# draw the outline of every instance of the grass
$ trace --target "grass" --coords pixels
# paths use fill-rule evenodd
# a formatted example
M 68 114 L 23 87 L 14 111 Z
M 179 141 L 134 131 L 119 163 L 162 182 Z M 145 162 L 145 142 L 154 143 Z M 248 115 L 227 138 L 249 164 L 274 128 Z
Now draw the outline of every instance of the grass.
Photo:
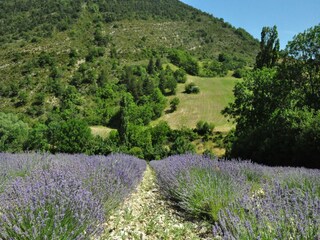
M 214 155 L 218 157 L 222 157 L 224 156 L 226 152 L 225 148 L 218 146 L 217 144 L 214 140 L 204 141 L 202 139 L 198 139 L 193 142 L 196 147 L 196 153 L 198 154 L 202 154 L 207 150 L 208 150 L 214 154 Z
M 99 136 L 103 138 L 104 138 L 108 137 L 110 133 L 113 129 L 103 126 L 90 126 L 91 132 L 94 136 Z
M 216 131 L 227 132 L 233 127 L 232 123 L 229 123 L 225 117 L 221 114 L 221 110 L 225 108 L 229 102 L 233 101 L 233 93 L 232 91 L 235 84 L 238 80 L 230 76 L 225 77 L 203 78 L 189 75 L 188 78 L 187 83 L 193 82 L 200 87 L 200 94 L 185 94 L 184 92 L 185 84 L 179 84 L 176 97 L 180 98 L 180 103 L 177 110 L 175 112 L 166 114 L 158 120 L 162 120 L 167 121 L 172 128 L 189 127 L 194 128 L 199 120 L 202 120 L 214 123 L 216 127 Z M 169 97 L 170 99 L 174 97 Z

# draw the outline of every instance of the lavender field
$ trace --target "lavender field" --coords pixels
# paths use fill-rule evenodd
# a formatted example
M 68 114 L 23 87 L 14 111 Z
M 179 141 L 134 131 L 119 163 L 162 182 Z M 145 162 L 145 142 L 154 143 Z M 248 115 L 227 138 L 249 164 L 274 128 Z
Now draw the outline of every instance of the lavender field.
M 112 211 L 139 183 L 146 168 L 146 162 L 131 156 L 119 154 L 111 155 L 107 157 L 99 156 L 73 155 L 62 155 L 22 154 L 18 155 L 8 154 L 0 154 L 0 239 L 87 239 L 98 237 L 103 231 L 103 225 L 107 220 Z
M 163 194 L 175 204 L 193 217 L 204 218 L 211 222 L 214 239 L 311 239 L 309 240 L 320 239 L 320 171 L 301 168 L 268 167 L 245 161 L 219 161 L 196 155 L 182 155 L 170 157 L 160 161 L 152 161 L 150 164 L 156 173 L 158 183 Z

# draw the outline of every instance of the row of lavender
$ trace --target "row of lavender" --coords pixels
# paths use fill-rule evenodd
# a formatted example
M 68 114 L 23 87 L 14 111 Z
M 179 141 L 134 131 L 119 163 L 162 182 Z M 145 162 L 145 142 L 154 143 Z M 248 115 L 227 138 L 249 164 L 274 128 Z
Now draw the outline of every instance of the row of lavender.
M 103 230 L 103 225 L 111 211 L 131 192 L 141 179 L 146 166 L 146 162 L 131 156 L 118 154 L 108 156 L 62 155 L 23 154 L 19 155 L 7 154 L 0 154 L 0 239 L 42 239 L 88 239 L 94 236 L 99 236 Z
M 156 172 L 158 183 L 165 195 L 193 216 L 209 218 L 213 224 L 213 235 L 217 239 L 320 239 L 320 171 L 300 168 L 290 168 L 280 167 L 272 168 L 245 161 L 219 161 L 196 155 L 173 156 L 161 161 L 152 161 L 151 165 Z

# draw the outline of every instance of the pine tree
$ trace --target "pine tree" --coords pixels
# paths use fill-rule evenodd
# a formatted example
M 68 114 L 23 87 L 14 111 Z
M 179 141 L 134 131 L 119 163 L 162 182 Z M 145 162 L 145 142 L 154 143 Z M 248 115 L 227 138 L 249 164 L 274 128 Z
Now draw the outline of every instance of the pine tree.
M 149 63 L 147 69 L 148 74 L 152 74 L 151 75 L 155 73 L 155 65 L 152 57 L 149 61 Z

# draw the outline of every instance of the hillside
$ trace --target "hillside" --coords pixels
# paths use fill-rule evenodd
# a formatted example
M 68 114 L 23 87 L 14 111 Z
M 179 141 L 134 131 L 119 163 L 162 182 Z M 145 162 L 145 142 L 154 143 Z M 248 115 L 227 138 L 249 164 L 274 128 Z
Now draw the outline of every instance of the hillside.
M 97 108 L 97 101 L 91 97 L 96 90 L 95 82 L 99 75 L 112 82 L 117 82 L 124 66 L 142 60 L 147 60 L 154 56 L 159 56 L 165 59 L 169 50 L 179 48 L 188 52 L 199 60 L 204 59 L 216 59 L 220 53 L 227 56 L 238 65 L 252 64 L 258 48 L 258 42 L 242 29 L 235 29 L 229 24 L 175 0 L 157 1 L 89 1 L 80 0 L 76 1 L 46 1 L 46 4 L 38 0 L 27 1 L 19 0 L 14 2 L 6 0 L 0 2 L 0 70 L 1 102 L 0 106 L 3 111 L 20 113 L 33 118 L 45 115 L 54 108 L 61 107 L 62 100 L 60 94 L 53 92 L 62 92 L 64 87 L 71 85 L 72 79 L 81 64 L 86 64 L 93 69 L 88 76 L 87 87 L 75 86 L 79 94 L 80 102 L 80 115 L 85 116 L 90 114 L 88 109 Z M 116 100 L 112 105 L 118 105 Z M 41 91 L 42 96 L 38 96 Z
M 0 43 L 9 43 L 21 40 L 34 41 L 39 37 L 44 37 L 49 38 L 57 34 L 57 32 L 63 32 L 71 29 L 74 27 L 78 28 L 80 23 L 86 22 L 86 29 L 95 28 L 98 24 L 103 24 L 107 33 L 109 28 L 118 28 L 117 31 L 110 31 L 117 34 L 115 40 L 119 40 L 118 36 L 125 34 L 136 41 L 147 36 L 151 39 L 156 39 L 158 46 L 164 47 L 168 47 L 168 42 L 173 46 L 181 46 L 199 54 L 203 54 L 207 51 L 208 56 L 219 53 L 224 52 L 228 54 L 250 57 L 255 57 L 258 45 L 256 41 L 244 29 L 235 29 L 229 23 L 224 23 L 222 19 L 218 19 L 184 4 L 177 0 L 149 0 L 131 1 L 133 0 L 117 1 L 94 0 L 88 1 L 82 0 L 72 1 L 68 0 L 64 1 L 58 1 L 48 0 L 44 5 L 42 1 L 38 0 L 24 1 L 26 0 L 10 1 L 6 0 L 0 2 L 0 13 L 1 19 L 0 24 Z M 155 42 L 151 42 L 151 47 L 154 48 Z M 139 36 L 132 35 L 132 33 L 139 33 Z M 82 18 L 86 15 L 85 19 Z
M 14 137 L 4 137 L 0 150 L 7 151 L 36 150 L 99 153 L 106 153 L 120 150 L 126 152 L 148 149 L 147 158 L 153 159 L 163 157 L 169 154 L 193 150 L 189 143 L 196 139 L 191 132 L 183 133 L 167 131 L 164 139 L 152 140 L 156 135 L 150 128 L 150 123 L 160 119 L 168 108 L 170 99 L 176 95 L 181 99 L 181 106 L 187 109 L 190 101 L 193 97 L 181 94 L 182 84 L 187 73 L 195 79 L 225 76 L 228 72 L 252 66 L 259 47 L 258 41 L 242 29 L 237 29 L 222 20 L 193 8 L 176 0 L 148 1 L 62 0 L 58 1 L 22 0 L 13 1 L 5 0 L 0 2 L 0 107 L 5 127 L 19 125 L 21 120 L 26 128 L 25 134 L 17 145 Z M 215 80 L 215 95 L 206 95 L 206 108 L 201 108 L 187 126 L 192 128 L 197 120 L 216 121 L 215 125 L 224 125 L 225 120 L 221 119 L 220 110 L 228 103 L 224 99 L 212 101 L 215 97 L 220 97 L 219 90 L 224 95 L 231 90 L 232 83 L 228 80 Z M 76 125 L 80 127 L 91 126 L 94 134 L 105 128 L 119 130 L 110 134 L 113 147 L 103 148 L 110 143 L 93 143 L 81 140 L 82 147 L 72 148 L 58 147 L 65 132 L 71 135 L 65 136 L 66 144 L 70 144 L 69 137 L 76 140 L 75 134 L 83 134 L 84 139 L 89 136 L 90 129 L 75 130 L 69 125 Z M 176 128 L 181 125 L 171 123 L 181 121 L 176 113 L 171 113 L 168 127 Z M 152 134 L 149 142 L 136 140 L 147 134 Z M 186 148 L 175 151 L 183 137 Z M 209 81 L 203 81 L 204 85 L 198 84 L 204 88 L 210 85 Z M 171 63 L 177 66 L 174 70 L 166 67 Z M 14 133 L 7 129 L 4 135 Z M 41 144 L 37 139 L 45 139 Z M 143 156 L 134 151 L 137 156 Z

